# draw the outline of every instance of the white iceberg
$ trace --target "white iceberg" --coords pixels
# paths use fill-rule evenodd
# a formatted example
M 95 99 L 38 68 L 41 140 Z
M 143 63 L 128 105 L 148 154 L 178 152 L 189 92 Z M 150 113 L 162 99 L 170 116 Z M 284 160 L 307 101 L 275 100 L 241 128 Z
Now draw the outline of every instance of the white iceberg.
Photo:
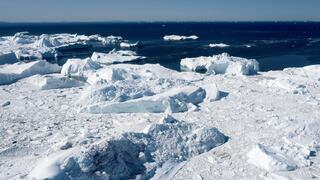
M 96 104 L 87 106 L 80 109 L 80 112 L 85 112 L 98 114 L 107 113 L 155 113 L 170 112 L 175 113 L 188 111 L 191 105 L 192 108 L 203 101 L 206 95 L 205 90 L 199 87 L 193 86 L 188 86 L 190 87 L 176 88 L 172 89 L 166 92 L 158 94 L 151 96 L 144 96 L 140 98 L 135 99 L 122 102 L 113 102 Z
M 214 48 L 223 48 L 230 47 L 230 45 L 222 43 L 212 44 L 214 43 L 210 44 L 209 43 L 209 47 Z
M 240 75 L 252 75 L 256 74 L 259 70 L 259 64 L 256 60 L 252 59 L 248 59 L 237 57 L 230 56 L 229 54 L 225 53 L 223 53 L 223 54 L 206 57 L 203 56 L 194 58 L 185 58 L 181 60 L 180 64 L 182 69 L 194 71 L 203 71 L 209 74 L 219 74 Z
M 35 86 L 39 89 L 41 90 L 58 89 L 67 88 L 78 87 L 83 85 L 85 84 L 81 81 L 76 80 L 69 77 L 64 76 L 60 74 L 51 74 L 47 75 L 36 75 L 29 78 L 28 81 L 31 84 Z
M 163 37 L 164 40 L 169 41 L 173 41 L 188 40 L 195 40 L 199 38 L 198 36 L 194 35 L 190 36 L 186 36 L 172 35 L 167 35 Z
M 41 75 L 45 74 L 56 73 L 60 71 L 61 67 L 56 64 L 52 64 L 44 60 L 40 60 L 31 62 L 28 63 L 20 62 L 10 65 L 6 65 L 0 66 L 0 85 L 13 83 L 18 80 L 38 74 L 42 74 Z
M 107 53 L 102 53 L 94 52 L 92 55 L 91 59 L 96 62 L 103 64 L 109 64 L 118 63 L 129 62 L 143 59 L 146 57 L 142 56 L 138 56 L 134 51 L 126 50 L 122 50 L 116 51 L 115 49 Z
M 75 78 L 81 80 L 86 81 L 87 78 L 98 69 L 100 69 L 102 66 L 100 64 L 93 61 L 89 58 L 85 58 L 87 59 L 68 59 L 66 63 L 63 66 L 61 72 L 62 75 Z

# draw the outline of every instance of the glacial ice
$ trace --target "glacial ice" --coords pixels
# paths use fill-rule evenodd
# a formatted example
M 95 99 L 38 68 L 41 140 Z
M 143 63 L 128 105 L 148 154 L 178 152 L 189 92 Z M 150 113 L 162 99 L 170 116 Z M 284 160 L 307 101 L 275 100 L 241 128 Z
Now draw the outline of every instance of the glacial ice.
M 169 41 L 173 41 L 188 40 L 195 40 L 199 38 L 198 36 L 194 35 L 190 36 L 186 36 L 172 35 L 167 35 L 163 37 L 164 40 Z
M 41 90 L 58 89 L 67 88 L 78 87 L 84 85 L 84 82 L 73 79 L 69 77 L 64 76 L 60 74 L 51 74 L 47 75 L 36 75 L 29 78 L 28 77 L 28 82 L 36 87 Z
M 130 48 L 137 47 L 141 46 L 141 44 L 139 40 L 138 42 L 134 43 L 122 42 L 120 43 L 120 47 L 125 48 Z
M 33 179 L 44 179 L 48 178 L 59 179 L 67 178 L 74 179 L 80 178 L 85 179 L 114 179 L 149 178 L 162 176 L 159 173 L 167 174 L 172 168 L 167 168 L 167 170 L 159 172 L 157 169 L 169 164 L 172 167 L 195 156 L 206 152 L 225 143 L 229 139 L 216 128 L 203 127 L 190 123 L 179 121 L 170 116 L 166 116 L 157 124 L 152 124 L 147 133 L 128 132 L 119 136 L 102 140 L 85 147 L 77 147 L 57 152 L 44 158 L 39 161 L 34 169 L 29 173 L 28 178 Z
M 103 64 L 109 64 L 118 63 L 129 62 L 143 59 L 146 57 L 140 56 L 138 56 L 134 51 L 126 50 L 122 50 L 116 51 L 115 49 L 107 53 L 102 53 L 94 52 L 92 55 L 91 59 L 96 62 Z
M 13 52 L 0 52 L 0 65 L 7 64 L 13 64 L 19 61 L 17 58 L 16 54 Z
M 8 84 L 13 83 L 18 80 L 24 78 L 38 74 L 42 74 L 41 75 L 45 74 L 56 73 L 60 71 L 61 67 L 55 64 L 51 64 L 44 60 L 40 60 L 31 62 L 28 63 L 20 62 L 10 65 L 6 65 L 0 66 L 0 85 Z
M 206 57 L 186 58 L 182 59 L 180 63 L 182 69 L 194 71 L 204 71 L 209 74 L 218 74 L 239 75 L 252 75 L 256 74 L 259 70 L 259 64 L 256 60 L 252 59 L 248 59 L 237 57 L 230 56 L 229 54 L 225 53 L 222 54 Z

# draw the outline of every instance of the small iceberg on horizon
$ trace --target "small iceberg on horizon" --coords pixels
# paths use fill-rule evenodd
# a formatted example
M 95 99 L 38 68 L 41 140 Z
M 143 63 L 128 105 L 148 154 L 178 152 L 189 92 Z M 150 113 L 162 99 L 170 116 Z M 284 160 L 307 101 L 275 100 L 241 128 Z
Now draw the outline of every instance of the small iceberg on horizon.
M 187 40 L 195 40 L 199 38 L 198 36 L 194 35 L 190 36 L 186 36 L 172 35 L 167 35 L 162 38 L 167 41 L 172 41 Z

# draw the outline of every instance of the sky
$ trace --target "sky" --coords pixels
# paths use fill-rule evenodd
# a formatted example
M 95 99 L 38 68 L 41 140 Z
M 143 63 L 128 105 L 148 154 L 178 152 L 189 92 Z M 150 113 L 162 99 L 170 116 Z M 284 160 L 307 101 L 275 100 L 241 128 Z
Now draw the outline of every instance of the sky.
M 0 0 L 0 21 L 13 22 L 71 22 L 76 21 L 80 22 L 113 21 L 320 21 L 320 0 Z

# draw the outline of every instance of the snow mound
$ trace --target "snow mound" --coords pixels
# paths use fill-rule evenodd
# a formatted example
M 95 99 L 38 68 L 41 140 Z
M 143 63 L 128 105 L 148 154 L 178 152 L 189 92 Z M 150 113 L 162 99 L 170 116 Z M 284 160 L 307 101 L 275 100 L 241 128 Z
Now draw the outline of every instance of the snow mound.
M 138 60 L 146 58 L 142 56 L 137 56 L 137 54 L 135 52 L 128 50 L 125 51 L 123 50 L 116 51 L 115 49 L 107 53 L 102 53 L 94 52 L 92 55 L 91 59 L 96 62 L 103 64 L 108 64 L 119 63 L 135 61 Z
M 212 44 L 214 43 L 210 44 L 209 43 L 209 47 L 214 48 L 223 48 L 230 47 L 230 45 L 222 43 Z
M 193 86 L 178 88 L 174 88 L 166 92 L 158 94 L 151 96 L 145 96 L 131 100 L 120 102 L 113 102 L 97 104 L 90 105 L 80 109 L 80 112 L 86 112 L 99 114 L 102 113 L 148 113 L 146 112 L 153 113 L 159 113 L 168 111 L 173 113 L 182 112 L 189 111 L 187 110 L 194 108 L 198 104 L 202 102 L 205 97 L 205 90 L 199 87 Z
M 139 41 L 135 43 L 133 43 L 121 42 L 120 45 L 120 47 L 125 48 L 130 48 L 137 47 L 141 46 L 141 44 Z
M 188 40 L 195 40 L 199 38 L 198 36 L 194 35 L 190 36 L 186 36 L 172 35 L 167 35 L 163 37 L 164 40 L 169 41 L 173 41 Z
M 55 64 L 51 64 L 44 60 L 39 60 L 37 61 L 30 62 L 28 63 L 20 62 L 10 65 L 4 65 L 0 67 L 0 85 L 8 84 L 13 83 L 18 80 L 38 74 L 42 74 L 41 75 L 45 74 L 56 73 L 60 71 L 61 67 Z
M 229 54 L 225 53 L 223 53 L 223 54 L 206 57 L 189 58 L 185 58 L 181 60 L 180 64 L 182 69 L 184 69 L 194 71 L 203 71 L 210 74 L 219 74 L 240 75 L 252 75 L 256 74 L 259 70 L 259 64 L 256 60 L 252 59 L 248 59 L 237 57 L 230 56 Z
M 259 144 L 251 150 L 247 155 L 248 159 L 248 162 L 258 167 L 272 172 L 277 171 L 291 171 L 297 169 L 297 165 L 293 162 L 284 154 L 273 149 L 260 144 Z
M 63 66 L 61 72 L 62 75 L 75 78 L 81 80 L 86 81 L 89 76 L 90 75 L 94 73 L 94 72 L 102 67 L 100 64 L 93 61 L 89 58 L 85 58 L 87 59 L 68 59 L 68 60 Z
M 117 137 L 99 141 L 83 148 L 73 148 L 55 153 L 39 161 L 36 166 L 29 174 L 29 179 L 47 179 L 45 178 L 60 179 L 66 178 L 75 179 L 132 179 L 136 178 L 144 179 L 148 179 L 158 175 L 156 170 L 166 164 L 171 164 L 169 170 L 179 163 L 187 160 L 193 157 L 206 152 L 225 143 L 229 139 L 215 128 L 201 127 L 190 123 L 180 122 L 172 117 L 168 116 L 163 118 L 159 124 L 152 124 L 147 133 L 137 133 L 133 132 L 125 133 Z M 167 171 L 160 172 L 166 174 Z
M 36 75 L 29 78 L 28 81 L 31 85 L 32 84 L 41 90 L 58 89 L 67 88 L 78 87 L 84 85 L 84 83 L 80 81 L 64 76 L 60 74 L 51 74 L 49 75 Z

